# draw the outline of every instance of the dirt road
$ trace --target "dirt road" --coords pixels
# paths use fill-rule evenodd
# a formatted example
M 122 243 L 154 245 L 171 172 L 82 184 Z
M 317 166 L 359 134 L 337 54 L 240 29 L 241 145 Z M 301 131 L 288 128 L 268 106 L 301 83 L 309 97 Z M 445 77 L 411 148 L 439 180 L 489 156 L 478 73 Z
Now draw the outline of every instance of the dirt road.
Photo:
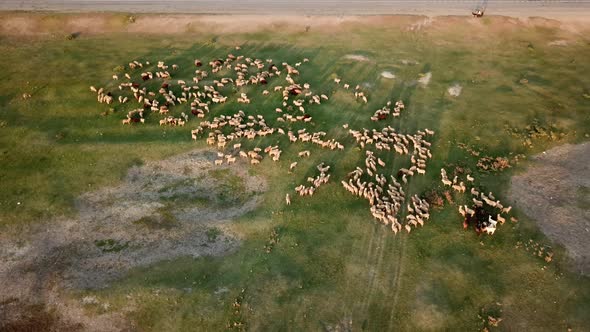
M 150 13 L 250 14 L 337 15 L 368 15 L 401 14 L 442 15 L 467 15 L 482 1 L 472 0 L 448 0 L 444 1 L 424 0 L 411 1 L 407 0 L 321 0 L 317 1 L 307 0 L 294 1 L 282 0 L 170 0 L 164 1 L 158 0 L 2 0 L 0 4 L 0 10 L 45 11 L 77 12 L 104 11 Z M 492 0 L 487 2 L 487 14 L 492 15 L 523 16 L 540 16 L 554 18 L 579 17 L 588 16 L 583 13 L 590 13 L 590 0 L 555 0 L 551 1 L 535 0 Z

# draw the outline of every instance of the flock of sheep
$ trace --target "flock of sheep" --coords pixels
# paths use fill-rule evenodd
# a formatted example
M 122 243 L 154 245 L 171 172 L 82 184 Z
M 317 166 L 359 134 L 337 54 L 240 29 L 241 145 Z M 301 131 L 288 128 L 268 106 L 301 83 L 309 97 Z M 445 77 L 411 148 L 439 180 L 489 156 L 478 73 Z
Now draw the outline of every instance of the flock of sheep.
M 202 119 L 191 133 L 193 141 L 205 137 L 207 144 L 217 147 L 219 151 L 213 163 L 219 165 L 235 163 L 239 157 L 253 165 L 259 164 L 267 155 L 274 161 L 280 161 L 282 150 L 278 145 L 242 150 L 242 142 L 232 143 L 272 135 L 285 135 L 290 143 L 312 143 L 321 148 L 339 151 L 345 150 L 344 144 L 322 131 L 312 132 L 305 128 L 297 130 L 290 129 L 295 122 L 310 123 L 313 119 L 310 112 L 314 107 L 330 100 L 328 93 L 314 93 L 310 84 L 297 82 L 300 67 L 309 61 L 307 58 L 293 65 L 285 62 L 280 67 L 274 64 L 272 59 L 262 60 L 229 53 L 224 59 L 215 59 L 209 63 L 209 70 L 205 70 L 203 62 L 197 58 L 194 62 L 195 70 L 191 81 L 171 78 L 179 71 L 179 65 L 158 61 L 153 71 L 147 70 L 151 66 L 150 62 L 131 61 L 128 65 L 129 71 L 120 80 L 118 74 L 112 77 L 118 84 L 109 88 L 119 90 L 117 99 L 108 87 L 90 88 L 97 96 L 98 102 L 110 105 L 123 104 L 133 101 L 138 103 L 139 107 L 128 112 L 122 124 L 145 123 L 147 115 L 161 116 L 158 123 L 162 126 L 183 126 L 193 118 Z M 426 128 L 413 134 L 401 134 L 389 125 L 379 129 L 349 129 L 348 133 L 365 152 L 365 163 L 348 174 L 347 179 L 341 181 L 343 187 L 353 195 L 366 199 L 369 203 L 372 216 L 378 221 L 390 227 L 394 233 L 404 229 L 409 233 L 413 227 L 421 226 L 430 218 L 429 205 L 426 200 L 414 195 L 407 198 L 403 188 L 408 182 L 409 177 L 425 174 L 427 161 L 432 158 L 429 139 L 435 132 Z M 218 115 L 206 120 L 207 115 L 215 104 L 223 104 L 233 97 L 238 104 L 250 104 L 252 99 L 257 97 L 248 86 L 265 86 L 278 82 L 272 88 L 263 90 L 261 94 L 265 99 L 278 94 L 283 102 L 274 109 L 277 116 L 269 122 L 263 115 L 247 115 L 242 109 L 230 115 Z M 318 175 L 307 179 L 308 185 L 300 184 L 293 191 L 300 196 L 312 196 L 318 188 L 330 181 L 329 166 L 322 163 L 317 165 Z M 395 175 L 384 175 L 392 171 L 376 153 L 391 153 L 410 157 L 411 164 L 410 168 L 400 168 Z M 378 121 L 399 117 L 406 106 L 402 101 L 389 102 L 371 116 L 371 120 Z M 358 85 L 353 89 L 339 78 L 334 78 L 334 84 L 346 90 L 353 90 L 355 99 L 366 104 L 368 100 L 367 93 Z M 447 180 L 443 169 L 443 183 L 460 192 L 465 192 L 465 184 Z M 496 222 L 503 220 L 499 213 L 496 219 L 490 219 L 483 229 L 492 235 Z M 183 112 L 177 117 L 168 115 L 173 107 L 184 105 L 189 115 Z M 479 196 L 487 203 L 499 208 L 501 203 L 493 201 L 491 194 Z M 473 212 L 466 205 L 459 209 L 463 215 Z M 299 157 L 310 157 L 310 150 L 298 152 Z M 298 161 L 291 161 L 289 173 L 296 168 Z M 287 205 L 291 204 L 292 196 L 287 192 L 285 199 Z M 345 124 L 343 128 L 348 129 L 349 125 Z
M 464 218 L 464 227 L 467 228 L 470 223 L 474 223 L 475 230 L 479 233 L 484 232 L 488 234 L 493 235 L 496 229 L 498 222 L 503 225 L 506 220 L 502 215 L 510 213 L 512 206 L 505 207 L 495 197 L 492 192 L 486 194 L 477 190 L 475 187 L 471 187 L 469 192 L 472 196 L 471 200 L 473 203 L 470 208 L 467 204 L 459 204 L 458 211 Z M 459 180 L 456 175 L 451 182 L 448 177 L 446 169 L 441 168 L 441 179 L 444 186 L 449 186 L 455 191 L 462 194 L 466 192 L 467 188 L 465 182 Z M 472 185 L 476 179 L 468 174 L 466 176 L 467 183 Z

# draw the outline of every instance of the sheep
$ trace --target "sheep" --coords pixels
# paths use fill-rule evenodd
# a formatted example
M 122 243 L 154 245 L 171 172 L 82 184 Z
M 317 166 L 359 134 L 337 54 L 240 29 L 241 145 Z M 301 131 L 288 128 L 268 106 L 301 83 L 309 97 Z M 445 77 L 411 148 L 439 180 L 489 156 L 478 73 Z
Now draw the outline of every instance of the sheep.
M 304 151 L 302 151 L 298 153 L 298 156 L 301 157 L 309 157 L 310 155 L 310 151 L 306 150 Z
M 222 165 L 223 163 L 223 159 L 218 159 L 214 161 L 214 163 L 217 167 L 217 165 Z
M 294 162 L 290 164 L 289 169 L 290 172 L 296 167 L 298 163 L 296 162 Z
M 462 205 L 460 205 L 458 209 L 460 214 L 464 217 L 466 216 L 466 212 L 464 206 Z
M 287 193 L 285 197 L 286 203 L 286 205 L 290 205 L 291 203 L 290 195 Z
M 488 217 L 488 221 L 490 224 L 491 225 L 494 227 L 496 227 L 497 221 L 498 220 L 494 220 L 491 216 L 490 214 Z
M 502 212 L 507 214 L 508 213 L 511 211 L 512 207 L 513 206 L 509 206 L 504 208 L 503 207 Z
M 473 182 L 474 180 L 473 176 L 472 178 L 468 173 L 466 177 L 469 182 Z

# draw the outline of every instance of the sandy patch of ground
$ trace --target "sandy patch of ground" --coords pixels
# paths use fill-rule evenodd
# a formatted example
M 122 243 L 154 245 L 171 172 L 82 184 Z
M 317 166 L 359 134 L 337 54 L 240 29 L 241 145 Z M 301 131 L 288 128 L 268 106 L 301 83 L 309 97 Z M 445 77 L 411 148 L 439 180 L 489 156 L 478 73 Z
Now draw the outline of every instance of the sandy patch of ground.
M 447 91 L 449 94 L 450 95 L 454 97 L 457 97 L 461 94 L 462 90 L 462 86 L 458 84 L 454 84 L 453 86 L 449 87 Z
M 344 56 L 344 59 L 358 61 L 363 62 L 367 62 L 371 60 L 366 56 L 362 55 L 351 54 L 349 54 Z
M 509 196 L 517 205 L 520 209 L 537 222 L 540 228 L 549 238 L 565 247 L 576 267 L 583 274 L 590 275 L 590 142 L 577 145 L 564 145 L 547 151 L 534 157 L 532 165 L 524 173 L 517 175 L 512 178 Z
M 132 168 L 121 185 L 83 194 L 76 203 L 79 214 L 74 218 L 64 218 L 43 223 L 22 234 L 22 230 L 10 230 L 0 236 L 0 283 L 2 287 L 0 294 L 0 313 L 4 304 L 21 303 L 14 308 L 25 308 L 29 305 L 49 304 L 66 321 L 85 324 L 84 319 L 68 319 L 84 316 L 81 310 L 60 295 L 63 290 L 76 290 L 106 287 L 108 283 L 123 276 L 133 268 L 183 256 L 223 255 L 235 250 L 239 244 L 239 239 L 228 231 L 226 226 L 230 220 L 254 209 L 259 202 L 261 193 L 267 188 L 263 179 L 248 174 L 246 169 L 239 166 L 213 166 L 214 153 L 201 150 Z M 113 330 L 111 317 L 100 323 L 94 319 L 91 324 L 99 330 Z
M 570 43 L 566 40 L 556 40 L 548 43 L 549 46 L 566 46 Z
M 381 73 L 381 77 L 388 79 L 394 79 L 396 77 L 392 72 L 388 71 L 384 71 Z
M 419 64 L 419 62 L 414 60 L 408 59 L 402 59 L 400 62 L 404 65 L 415 65 Z
M 179 14 L 163 14 L 147 13 L 134 15 L 136 21 L 131 24 L 123 14 L 95 13 L 72 13 L 68 14 L 9 12 L 0 12 L 0 35 L 41 35 L 78 33 L 85 34 L 96 34 L 117 32 L 161 34 L 202 33 L 218 35 L 229 34 L 238 32 L 245 33 L 267 30 L 287 32 L 325 32 L 342 31 L 357 26 L 372 26 L 378 28 L 385 26 L 416 31 L 452 28 L 458 25 L 469 25 L 475 29 L 497 32 L 511 32 L 515 27 L 530 26 L 552 26 L 584 35 L 588 29 L 590 21 L 584 20 L 575 22 L 550 20 L 538 18 L 514 18 L 498 16 L 486 17 L 494 23 L 484 26 L 480 21 L 471 19 L 470 15 L 449 16 L 447 12 L 435 17 L 412 15 L 397 15 L 361 16 L 349 14 L 345 16 L 313 15 L 289 15 L 276 13 L 268 16 L 254 15 L 244 13 L 237 15 L 226 15 L 181 14 L 191 12 L 178 9 Z M 165 5 L 166 10 L 175 6 Z M 190 5 L 188 1 L 182 4 Z M 129 12 L 139 12 L 130 9 Z M 137 4 L 142 8 L 148 7 Z
M 434 21 L 435 20 L 431 17 L 428 17 L 418 22 L 411 24 L 408 28 L 409 31 L 419 31 L 423 29 L 432 25 Z
M 418 79 L 418 83 L 422 84 L 423 86 L 427 86 L 429 83 L 432 77 L 432 73 L 431 72 L 427 72 L 427 73 L 420 75 L 422 76 Z

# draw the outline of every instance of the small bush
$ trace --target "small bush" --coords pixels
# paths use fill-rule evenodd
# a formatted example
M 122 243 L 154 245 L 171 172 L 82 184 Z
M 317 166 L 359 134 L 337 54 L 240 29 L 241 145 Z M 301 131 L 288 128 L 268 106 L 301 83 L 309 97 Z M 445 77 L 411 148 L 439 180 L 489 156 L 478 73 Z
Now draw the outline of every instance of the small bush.
M 208 240 L 208 242 L 215 242 L 218 236 L 221 235 L 221 231 L 217 228 L 214 227 L 212 228 L 207 229 L 206 233 Z

